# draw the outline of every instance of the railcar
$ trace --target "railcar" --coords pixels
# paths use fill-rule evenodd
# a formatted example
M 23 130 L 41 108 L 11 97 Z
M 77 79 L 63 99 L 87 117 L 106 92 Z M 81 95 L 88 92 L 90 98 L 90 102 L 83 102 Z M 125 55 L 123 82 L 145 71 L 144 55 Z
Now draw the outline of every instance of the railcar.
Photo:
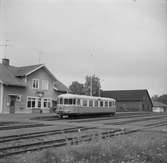
M 83 95 L 67 94 L 61 94 L 63 95 L 59 95 L 57 99 L 57 107 L 56 112 L 60 117 L 67 116 L 69 117 L 79 115 L 89 115 L 106 114 L 115 115 L 116 111 L 116 106 L 115 104 L 116 100 L 111 98 L 107 98 L 90 96 Z

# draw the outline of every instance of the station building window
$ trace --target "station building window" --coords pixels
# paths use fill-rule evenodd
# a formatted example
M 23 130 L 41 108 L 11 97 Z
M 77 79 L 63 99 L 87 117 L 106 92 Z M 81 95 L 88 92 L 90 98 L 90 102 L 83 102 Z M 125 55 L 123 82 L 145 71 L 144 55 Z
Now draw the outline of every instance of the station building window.
M 39 89 L 39 79 L 33 79 L 32 84 L 32 88 L 35 89 Z
M 44 99 L 43 106 L 44 104 L 44 108 L 50 108 L 51 106 L 51 100 L 49 99 Z
M 30 97 L 28 97 L 27 100 L 27 108 L 35 108 L 35 102 L 36 98 Z
M 48 90 L 49 88 L 49 84 L 48 80 L 42 80 L 42 90 Z

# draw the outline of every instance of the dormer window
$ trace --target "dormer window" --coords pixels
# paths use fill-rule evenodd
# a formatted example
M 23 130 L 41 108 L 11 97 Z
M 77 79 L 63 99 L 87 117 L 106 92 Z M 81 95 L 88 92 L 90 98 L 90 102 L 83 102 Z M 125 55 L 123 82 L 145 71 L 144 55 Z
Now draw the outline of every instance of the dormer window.
M 33 89 L 39 89 L 39 79 L 33 79 L 32 86 Z

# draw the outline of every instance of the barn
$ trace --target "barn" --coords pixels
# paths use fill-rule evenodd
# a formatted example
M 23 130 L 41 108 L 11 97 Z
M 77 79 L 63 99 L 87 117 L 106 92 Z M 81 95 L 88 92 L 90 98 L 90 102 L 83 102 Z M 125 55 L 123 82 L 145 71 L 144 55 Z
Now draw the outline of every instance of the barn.
M 106 90 L 107 91 L 102 91 L 101 96 L 104 97 L 108 97 L 116 99 L 117 111 L 124 111 L 122 112 L 131 111 L 152 111 L 152 109 L 153 105 L 149 94 L 147 89 L 143 89 L 141 90 L 110 90 L 112 91 Z

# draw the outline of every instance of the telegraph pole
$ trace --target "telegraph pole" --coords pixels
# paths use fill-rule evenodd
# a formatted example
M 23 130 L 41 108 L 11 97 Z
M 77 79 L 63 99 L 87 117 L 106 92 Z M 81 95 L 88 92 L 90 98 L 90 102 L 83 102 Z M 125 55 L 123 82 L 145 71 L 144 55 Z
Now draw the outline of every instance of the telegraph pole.
M 92 96 L 92 73 L 90 77 L 91 78 L 90 85 L 90 96 Z
M 93 80 L 92 82 L 93 78 L 92 72 L 91 71 L 90 80 L 90 96 L 93 96 Z M 90 54 L 91 57 L 93 57 L 93 54 Z
M 7 48 L 10 46 L 9 43 L 10 40 L 6 40 L 1 43 L 3 44 L 0 44 L 0 46 L 4 47 L 3 52 L 4 50 L 3 54 L 3 57 L 6 58 L 7 58 Z

